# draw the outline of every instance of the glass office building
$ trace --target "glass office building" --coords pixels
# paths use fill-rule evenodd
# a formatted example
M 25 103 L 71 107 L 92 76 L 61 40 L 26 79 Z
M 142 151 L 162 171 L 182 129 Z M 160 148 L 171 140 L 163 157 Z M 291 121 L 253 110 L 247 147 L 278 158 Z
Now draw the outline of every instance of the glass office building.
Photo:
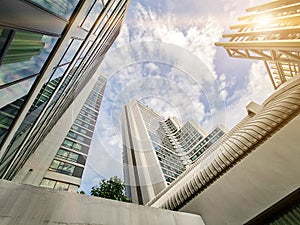
M 0 13 L 0 148 L 0 178 L 12 180 L 48 134 L 63 114 L 82 91 L 94 75 L 104 56 L 118 35 L 125 16 L 128 5 L 128 0 L 61 0 L 57 1 L 39 0 L 5 0 L 1 2 Z

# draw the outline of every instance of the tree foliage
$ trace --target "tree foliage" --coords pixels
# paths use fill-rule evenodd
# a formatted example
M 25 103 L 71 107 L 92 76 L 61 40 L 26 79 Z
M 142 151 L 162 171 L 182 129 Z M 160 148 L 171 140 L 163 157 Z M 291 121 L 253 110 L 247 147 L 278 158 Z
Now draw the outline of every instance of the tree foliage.
M 121 179 L 116 176 L 114 176 L 108 180 L 104 179 L 101 180 L 99 184 L 92 187 L 91 191 L 91 195 L 94 196 L 99 197 L 116 200 L 126 202 L 131 202 L 131 200 L 127 198 L 127 197 L 124 193 L 125 188 L 125 184 L 123 183 Z

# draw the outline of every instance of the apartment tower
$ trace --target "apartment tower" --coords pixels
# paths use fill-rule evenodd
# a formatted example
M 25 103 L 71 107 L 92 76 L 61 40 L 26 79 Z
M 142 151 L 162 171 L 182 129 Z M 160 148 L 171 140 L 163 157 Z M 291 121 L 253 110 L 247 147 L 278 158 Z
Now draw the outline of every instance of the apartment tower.
M 225 131 L 222 127 L 216 127 L 212 132 L 208 133 L 200 126 L 192 122 L 188 122 L 182 126 L 179 120 L 175 117 L 166 119 L 162 116 L 150 108 L 135 100 L 131 100 L 128 104 L 125 105 L 121 120 L 122 124 L 123 150 L 123 156 L 124 176 L 126 185 L 126 194 L 136 203 L 141 204 L 145 204 L 157 195 L 163 189 L 173 182 L 186 168 L 198 159 L 200 155 L 204 152 L 224 135 Z

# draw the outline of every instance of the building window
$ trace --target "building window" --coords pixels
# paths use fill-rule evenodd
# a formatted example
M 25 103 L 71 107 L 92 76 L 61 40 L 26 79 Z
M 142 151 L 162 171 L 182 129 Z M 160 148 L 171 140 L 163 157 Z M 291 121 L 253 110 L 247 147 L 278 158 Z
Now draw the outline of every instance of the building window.
M 75 153 L 62 149 L 59 149 L 58 153 L 57 151 L 56 157 L 62 158 L 73 162 L 77 162 L 79 155 Z
M 55 187 L 54 188 L 59 190 L 63 190 L 67 191 L 69 186 L 67 183 L 59 182 L 57 180 Z
M 60 65 L 71 62 L 79 48 L 81 46 L 82 40 L 74 39 L 73 39 L 68 47 L 66 52 L 64 54 L 63 58 L 61 60 Z
M 42 187 L 54 188 L 55 186 L 56 181 L 47 179 L 43 179 L 40 185 Z
M 100 1 L 95 1 L 97 2 L 93 2 L 90 7 L 91 7 L 88 11 L 88 13 L 86 17 L 81 25 L 81 27 L 87 30 L 90 30 L 100 14 L 103 8 L 103 3 Z
M 49 12 L 59 16 L 65 19 L 69 19 L 74 11 L 79 1 L 79 0 L 36 0 L 27 0 L 41 7 Z
M 74 132 L 70 131 L 69 131 L 67 135 L 67 136 L 72 138 L 75 139 L 76 139 L 76 134 Z
M 5 30 L 7 32 L 13 32 L 13 35 L 11 36 L 12 40 L 4 56 L 2 56 L 3 60 L 1 63 L 0 74 L 0 85 L 7 84 L 33 75 L 37 75 L 40 71 L 51 51 L 57 39 L 56 37 L 52 37 L 36 33 L 24 31 L 19 31 Z M 3 37 L 4 30 L 0 37 L 0 48 L 2 43 L 6 41 Z
M 82 136 L 71 131 L 69 131 L 67 135 L 69 137 L 75 140 L 79 141 L 83 143 L 90 144 L 90 139 L 88 139 Z
M 57 160 L 53 160 L 53 161 L 49 169 L 49 170 L 64 174 L 69 175 L 73 175 L 73 173 L 75 169 L 75 165 L 72 165 L 68 163 L 62 162 Z
M 79 151 L 81 151 L 81 145 L 75 142 L 65 139 L 62 144 L 63 146 Z
M 49 179 L 45 178 L 44 178 L 41 183 L 40 185 L 41 187 L 45 187 L 55 189 L 61 190 L 68 191 L 69 187 L 69 184 L 67 183 L 62 182 Z M 72 186 L 74 186 L 73 184 Z

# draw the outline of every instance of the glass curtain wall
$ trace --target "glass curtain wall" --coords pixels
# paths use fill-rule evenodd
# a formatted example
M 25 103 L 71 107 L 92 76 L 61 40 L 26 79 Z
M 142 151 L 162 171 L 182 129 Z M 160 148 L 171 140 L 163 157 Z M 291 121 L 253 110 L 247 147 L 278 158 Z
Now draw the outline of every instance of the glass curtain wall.
M 89 6 L 85 8 L 83 19 L 75 20 L 75 17 L 78 12 L 80 3 L 82 4 L 86 1 L 70 1 L 63 0 L 59 1 L 35 0 L 28 1 L 28 3 L 64 20 L 79 21 L 77 24 L 69 24 L 69 26 L 75 26 L 77 30 L 70 39 L 68 45 L 62 53 L 58 61 L 51 71 L 46 82 L 39 92 L 25 118 L 19 127 L 8 147 L 5 151 L 0 160 L 0 177 L 7 179 L 11 179 L 26 161 L 63 113 L 91 77 L 92 77 L 104 56 L 118 34 L 122 23 L 124 19 L 128 1 L 124 0 L 107 1 L 97 0 L 91 1 Z M 33 73 L 38 74 L 39 68 L 44 66 L 46 61 L 57 41 L 57 37 L 50 38 L 44 35 L 31 36 L 22 34 L 27 43 L 34 42 L 31 46 L 32 50 L 23 55 L 20 54 L 17 62 L 13 62 L 11 58 L 4 61 L 5 57 L 1 57 L 3 63 L 0 68 L 0 82 L 11 82 L 3 90 L 12 96 L 9 104 L 17 100 L 26 99 L 29 91 L 34 83 L 34 78 L 39 75 L 27 75 L 35 68 Z M 8 76 L 6 71 L 1 78 L 1 69 L 9 65 L 9 62 L 14 63 L 24 63 L 24 71 L 15 76 Z M 8 45 L 12 43 L 12 38 L 15 34 L 11 34 L 2 28 L 1 33 L 0 45 L 1 51 L 7 54 Z M 10 115 L 9 118 L 5 118 L 0 126 L 2 141 L 18 115 Z M 17 90 L 20 94 L 12 93 L 10 91 L 13 86 L 26 81 L 31 83 L 26 85 L 22 85 L 22 89 L 28 87 L 25 91 Z M 7 106 L 9 96 L 1 102 L 3 107 Z M 31 64 L 22 62 L 20 60 L 27 60 L 30 58 Z M 19 43 L 21 50 L 24 43 Z M 4 109 L 1 108 L 0 117 Z M 5 41 L 1 36 L 6 37 Z M 37 66 L 32 67 L 32 63 Z M 20 50 L 15 53 L 19 54 Z M 12 50 L 9 54 L 13 54 Z M 79 32 L 81 35 L 77 36 Z

